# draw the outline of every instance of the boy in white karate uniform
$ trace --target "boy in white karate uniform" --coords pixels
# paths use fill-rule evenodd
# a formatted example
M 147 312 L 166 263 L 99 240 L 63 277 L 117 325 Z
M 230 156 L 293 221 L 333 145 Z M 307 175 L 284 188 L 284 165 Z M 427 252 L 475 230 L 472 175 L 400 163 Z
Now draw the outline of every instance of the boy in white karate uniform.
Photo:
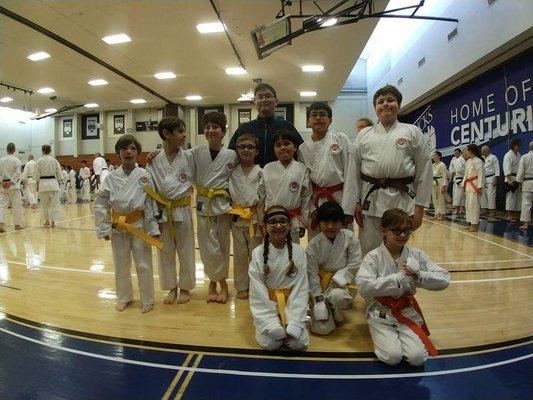
M 471 225 L 466 229 L 472 233 L 478 230 L 481 201 L 482 192 L 485 184 L 485 173 L 484 162 L 478 146 L 474 144 L 468 144 L 466 151 L 466 155 L 468 158 L 465 169 L 465 173 L 462 184 L 466 197 L 465 201 L 466 221 Z
M 10 204 L 11 204 L 13 213 L 13 222 L 15 230 L 19 230 L 22 229 L 22 196 L 20 191 L 21 161 L 16 157 L 14 155 L 16 149 L 14 143 L 7 143 L 7 155 L 0 159 L 0 176 L 2 180 L 0 188 L 0 232 L 5 232 L 5 214 Z
M 520 202 L 521 199 L 520 194 L 519 185 L 516 181 L 519 163 L 521 156 L 519 152 L 522 143 L 519 138 L 515 138 L 510 141 L 510 150 L 504 155 L 503 162 L 503 174 L 505 178 L 506 190 L 506 202 L 507 220 L 518 220 L 518 213 L 521 209 Z
M 164 247 L 158 251 L 159 261 L 159 277 L 161 288 L 170 291 L 162 301 L 166 304 L 182 304 L 191 300 L 190 292 L 196 285 L 194 246 L 194 233 L 192 220 L 191 197 L 194 174 L 194 162 L 192 154 L 187 150 L 183 149 L 186 137 L 186 126 L 183 120 L 176 117 L 165 117 L 159 122 L 158 132 L 164 143 L 164 150 L 155 157 L 146 168 L 152 178 L 154 185 L 154 191 L 147 191 L 158 203 L 161 237 Z M 176 272 L 176 251 L 179 258 L 179 281 Z
M 82 159 L 82 167 L 79 172 L 80 178 L 82 181 L 81 192 L 82 202 L 90 202 L 90 181 L 91 173 L 86 161 Z
M 461 185 L 463 180 L 465 171 L 466 161 L 465 157 L 460 149 L 455 149 L 454 153 L 456 157 L 454 162 L 450 164 L 450 171 L 452 174 L 452 202 L 453 210 L 452 214 L 459 216 L 463 213 L 464 209 L 465 199 L 465 194 L 463 189 Z
M 522 229 L 528 229 L 528 227 L 531 223 L 531 211 L 533 199 L 533 140 L 529 144 L 529 152 L 520 158 L 516 181 L 520 183 L 520 189 L 522 193 L 521 210 L 520 220 L 524 223 L 519 227 Z
M 344 320 L 341 311 L 351 308 L 357 292 L 353 282 L 361 261 L 361 253 L 359 241 L 351 230 L 341 228 L 345 217 L 343 208 L 337 202 L 327 201 L 320 206 L 316 213 L 320 231 L 310 242 L 306 250 L 309 287 L 311 298 L 310 305 L 311 311 L 311 331 L 318 334 L 327 335 L 335 329 L 336 323 L 340 323 Z
M 250 307 L 255 327 L 255 336 L 258 344 L 263 348 L 269 350 L 276 350 L 283 346 L 293 350 L 301 350 L 307 346 L 309 341 L 308 331 L 305 325 L 308 305 L 308 285 L 306 265 L 306 257 L 304 249 L 297 244 L 292 243 L 290 235 L 291 214 L 282 206 L 271 206 L 264 214 L 264 221 L 266 228 L 264 243 L 254 249 L 249 269 L 250 283 Z
M 62 174 L 60 165 L 58 161 L 50 155 L 51 151 L 51 146 L 46 144 L 42 146 L 43 156 L 37 161 L 34 173 L 34 177 L 38 184 L 39 197 L 43 212 L 44 222 L 44 227 L 55 227 L 55 222 L 58 216 L 60 197 L 60 182 L 62 179 Z
M 28 206 L 32 208 L 36 208 L 37 204 L 37 184 L 34 178 L 34 173 L 36 162 L 33 155 L 31 153 L 28 157 L 28 160 L 24 166 L 22 174 L 20 178 L 25 184 L 24 195 L 25 200 Z
M 309 240 L 319 232 L 314 214 L 315 210 L 323 203 L 327 201 L 336 201 L 340 203 L 344 210 L 345 217 L 343 221 L 343 228 L 353 230 L 353 217 L 356 200 L 355 169 L 353 164 L 352 149 L 353 145 L 345 133 L 328 131 L 332 121 L 332 109 L 326 102 L 315 102 L 307 109 L 307 121 L 312 130 L 311 138 L 306 140 L 298 147 L 299 160 L 309 168 L 309 177 L 313 190 L 313 196 L 311 200 L 309 210 L 312 217 L 308 233 Z
M 60 193 L 60 202 L 63 204 L 67 202 L 67 198 L 68 186 L 69 175 L 65 165 L 61 165 L 61 172 Z
M 448 286 L 450 276 L 448 272 L 430 260 L 425 253 L 418 249 L 405 246 L 412 231 L 409 214 L 399 209 L 390 209 L 383 214 L 381 225 L 383 241 L 379 247 L 370 252 L 364 257 L 356 277 L 356 281 L 359 294 L 365 298 L 367 305 L 366 313 L 375 353 L 378 359 L 390 365 L 397 365 L 404 357 L 410 365 L 421 366 L 430 355 L 437 355 L 437 351 L 428 337 L 429 333 L 422 313 L 414 296 L 417 287 L 432 290 L 443 290 Z
M 445 196 L 447 184 L 447 173 L 445 164 L 442 161 L 442 155 L 440 151 L 436 151 L 433 156 L 433 175 L 432 198 L 434 207 L 435 217 L 436 220 L 442 220 L 446 212 L 446 200 Z
M 294 156 L 297 150 L 297 140 L 290 130 L 280 129 L 274 137 L 274 151 L 278 160 L 267 164 L 263 170 L 263 178 L 258 187 L 260 202 L 258 210 L 259 219 L 262 220 L 262 213 L 264 209 L 274 205 L 280 205 L 286 208 L 292 217 L 291 230 L 291 238 L 297 244 L 305 234 L 305 230 L 309 220 L 309 204 L 312 194 L 312 190 L 310 185 L 308 168 L 301 162 L 294 160 Z
M 259 151 L 259 139 L 251 134 L 243 134 L 236 140 L 236 150 L 240 161 L 235 167 L 231 175 L 229 183 L 229 191 L 232 203 L 232 218 L 231 229 L 233 241 L 233 254 L 234 284 L 237 291 L 237 298 L 244 300 L 248 298 L 249 284 L 248 267 L 250 263 L 253 249 L 261 243 L 262 236 L 257 223 L 257 206 L 259 201 L 258 188 L 262 175 L 262 170 L 258 165 L 254 164 L 254 160 Z
M 115 279 L 117 299 L 116 311 L 123 311 L 133 299 L 133 289 L 131 279 L 131 262 L 133 257 L 135 264 L 140 293 L 141 306 L 142 314 L 153 310 L 154 297 L 151 245 L 161 248 L 163 244 L 156 239 L 160 236 L 159 226 L 155 217 L 156 207 L 155 203 L 145 192 L 145 188 L 151 185 L 151 177 L 147 171 L 134 165 L 141 150 L 141 145 L 133 135 L 127 134 L 120 137 L 115 146 L 115 150 L 122 160 L 122 166 L 109 175 L 96 193 L 94 209 L 95 224 L 97 237 L 111 241 L 115 271 Z
M 481 204 L 482 214 L 487 213 L 487 208 L 488 210 L 489 219 L 495 217 L 496 205 L 496 191 L 498 179 L 500 175 L 500 166 L 498 158 L 493 154 L 492 154 L 489 146 L 485 145 L 481 147 L 481 154 L 485 160 L 484 166 L 485 168 L 485 186 L 482 192 Z
M 201 258 L 205 272 L 210 279 L 207 302 L 225 303 L 228 298 L 228 288 L 226 280 L 229 272 L 230 234 L 231 216 L 227 213 L 231 210 L 230 199 L 228 190 L 229 180 L 237 160 L 237 156 L 234 151 L 223 147 L 222 140 L 226 132 L 227 119 L 223 113 L 211 112 L 204 115 L 203 122 L 204 135 L 209 144 L 198 146 L 191 150 L 195 165 L 195 180 L 197 191 L 196 205 L 198 237 Z M 217 290 L 217 282 L 220 286 L 220 294 Z
M 77 202 L 76 181 L 76 173 L 74 169 L 73 169 L 71 165 L 67 166 L 68 177 L 67 182 L 67 203 L 70 204 L 76 204 Z

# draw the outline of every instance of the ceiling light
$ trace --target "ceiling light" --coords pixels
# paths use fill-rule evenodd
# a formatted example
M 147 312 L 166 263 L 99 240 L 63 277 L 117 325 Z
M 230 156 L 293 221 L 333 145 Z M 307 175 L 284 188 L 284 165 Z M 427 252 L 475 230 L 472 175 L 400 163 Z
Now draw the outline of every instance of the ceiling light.
M 319 24 L 321 25 L 319 26 L 323 27 L 327 27 L 335 25 L 337 23 L 337 19 L 335 18 L 330 18 Z
M 33 61 L 39 61 L 50 57 L 50 55 L 48 53 L 44 52 L 41 51 L 41 52 L 34 53 L 28 56 L 27 58 Z
M 39 89 L 36 91 L 41 94 L 46 94 L 53 93 L 55 90 L 51 88 L 47 87 Z
M 154 78 L 155 77 L 158 79 L 171 79 L 176 78 L 176 75 L 172 72 L 162 72 L 154 74 Z
M 225 69 L 226 74 L 231 75 L 242 75 L 247 74 L 247 72 L 244 68 L 240 67 L 231 67 Z
M 324 66 L 322 65 L 305 65 L 301 67 L 301 68 L 303 72 L 321 72 L 324 70 Z
M 198 95 L 189 95 L 191 96 L 186 96 L 186 100 L 193 101 L 194 101 L 202 100 L 202 97 Z
M 241 93 L 240 97 L 236 100 L 239 101 L 253 101 L 254 99 L 254 93 L 250 91 L 251 92 L 245 93 Z
M 45 109 L 45 113 L 54 113 L 58 110 L 57 109 L 53 108 L 47 108 L 49 109 Z
M 96 108 L 100 106 L 96 103 L 88 103 L 84 105 L 84 107 L 89 108 Z
M 196 29 L 201 33 L 209 33 L 222 32 L 224 31 L 224 27 L 222 23 L 220 22 L 213 22 L 211 23 L 204 23 L 196 25 Z
M 134 99 L 130 100 L 130 103 L 135 104 L 142 104 L 146 103 L 146 100 L 145 100 L 141 98 L 137 98 L 139 99 Z
M 127 42 L 131 42 L 131 38 L 127 35 L 123 33 L 120 34 L 103 37 L 102 39 L 103 41 L 109 44 L 118 44 Z
M 106 85 L 109 83 L 106 80 L 102 79 L 96 79 L 88 82 L 88 84 L 94 86 L 99 86 Z
M 13 101 L 14 100 L 10 97 L 3 97 L 5 98 L 1 98 L 0 101 L 0 102 L 5 103 Z
M 315 91 L 302 91 L 301 93 L 300 91 L 300 96 L 305 97 L 313 97 L 317 95 L 317 92 Z

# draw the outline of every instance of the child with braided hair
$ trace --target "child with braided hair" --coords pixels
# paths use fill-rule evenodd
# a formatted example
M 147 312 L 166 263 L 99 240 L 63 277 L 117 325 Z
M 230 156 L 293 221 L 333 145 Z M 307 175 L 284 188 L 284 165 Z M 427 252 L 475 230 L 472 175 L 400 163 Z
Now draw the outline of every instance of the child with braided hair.
M 291 216 L 288 210 L 281 206 L 271 206 L 265 211 L 264 220 L 266 231 L 263 244 L 253 249 L 252 260 L 249 267 L 250 287 L 249 294 L 251 311 L 256 329 L 256 340 L 261 347 L 268 350 L 276 350 L 283 346 L 293 350 L 301 350 L 307 346 L 309 341 L 308 333 L 305 323 L 308 305 L 308 284 L 306 266 L 306 257 L 304 249 L 290 240 Z

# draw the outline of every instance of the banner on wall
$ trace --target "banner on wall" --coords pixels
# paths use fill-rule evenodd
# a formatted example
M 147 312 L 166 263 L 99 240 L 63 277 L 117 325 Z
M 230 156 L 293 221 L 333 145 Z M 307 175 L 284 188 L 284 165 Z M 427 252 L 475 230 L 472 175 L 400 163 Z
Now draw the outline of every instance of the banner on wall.
M 401 118 L 402 122 L 412 123 L 420 127 L 425 136 L 426 142 L 431 151 L 439 150 L 445 158 L 451 158 L 454 148 L 464 149 L 468 144 L 488 145 L 501 162 L 505 153 L 509 150 L 509 141 L 515 137 L 522 139 L 522 146 L 520 150 L 522 154 L 528 151 L 528 144 L 533 138 L 533 66 L 531 62 L 533 51 L 530 50 L 518 57 L 461 86 L 453 91 L 410 113 Z
M 73 121 L 72 119 L 63 119 L 62 122 L 62 138 L 64 139 L 68 139 L 73 137 L 73 131 L 72 127 Z
M 123 114 L 121 115 L 114 115 L 113 117 L 114 125 L 113 123 L 114 129 L 114 134 L 123 134 L 125 131 L 125 115 Z
M 82 134 L 82 140 L 96 139 L 100 139 L 100 133 L 98 128 L 99 120 L 99 114 L 89 114 L 82 116 L 82 127 L 83 125 Z
M 251 109 L 247 108 L 249 109 L 238 109 L 238 125 L 239 127 L 243 124 L 251 121 Z
M 136 130 L 137 132 L 144 131 L 157 131 L 158 129 L 158 121 L 137 121 L 136 124 Z

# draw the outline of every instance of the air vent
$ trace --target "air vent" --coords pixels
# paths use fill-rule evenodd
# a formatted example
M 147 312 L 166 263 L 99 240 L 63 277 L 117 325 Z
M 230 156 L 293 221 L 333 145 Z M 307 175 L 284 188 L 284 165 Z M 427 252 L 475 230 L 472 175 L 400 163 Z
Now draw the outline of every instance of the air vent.
M 418 66 L 419 68 L 423 66 L 424 65 L 426 61 L 425 57 L 421 58 L 418 62 Z
M 448 37 L 448 41 L 450 41 L 457 36 L 458 32 L 457 28 L 455 28 L 448 34 L 447 39 Z
M 403 77 L 400 77 L 397 82 L 398 85 L 401 85 L 403 82 Z

